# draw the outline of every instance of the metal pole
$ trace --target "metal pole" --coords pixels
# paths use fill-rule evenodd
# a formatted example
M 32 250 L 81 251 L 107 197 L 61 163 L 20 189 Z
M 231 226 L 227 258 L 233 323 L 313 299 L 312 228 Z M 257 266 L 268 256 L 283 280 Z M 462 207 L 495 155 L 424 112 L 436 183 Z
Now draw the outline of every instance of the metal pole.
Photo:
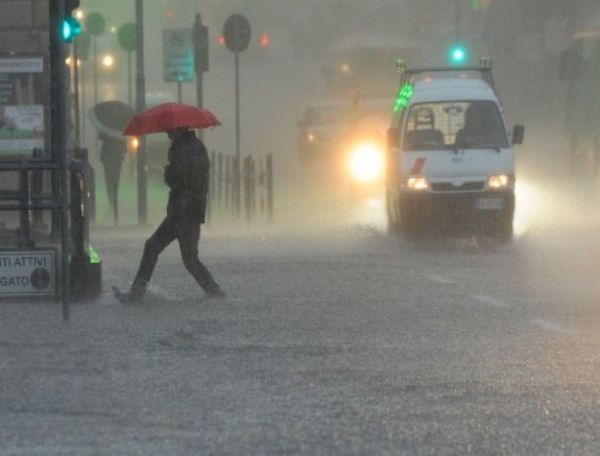
M 59 36 L 60 25 L 65 15 L 65 0 L 50 0 L 50 35 L 52 92 L 51 97 L 53 109 L 51 121 L 53 158 L 59 160 L 61 169 L 57 172 L 59 192 L 56 196 L 60 196 L 61 230 L 61 281 L 62 315 L 64 321 L 68 321 L 70 317 L 69 233 L 69 199 L 67 174 L 68 170 L 67 129 L 66 115 L 67 111 L 66 86 L 65 47 Z
M 34 198 L 39 198 L 43 194 L 44 190 L 44 172 L 39 170 L 33 172 L 32 183 L 32 192 Z M 44 222 L 44 211 L 38 210 L 33 212 L 33 223 L 34 227 L 42 227 Z M 42 148 L 37 148 L 33 150 L 33 159 L 44 159 L 44 152 Z
M 246 221 L 249 225 L 250 222 L 251 206 L 250 196 L 251 198 L 250 185 L 250 157 L 249 155 L 244 158 L 243 164 L 243 176 L 244 202 L 244 209 L 246 217 Z
M 455 38 L 458 40 L 462 39 L 461 38 L 461 0 L 455 0 Z
M 268 216 L 269 222 L 273 222 L 274 202 L 274 187 L 273 164 L 273 156 L 269 153 L 266 158 L 267 185 L 267 198 Z
M 28 170 L 21 170 L 19 173 L 19 185 L 21 196 L 20 202 L 23 208 L 20 211 L 20 221 L 19 225 L 20 235 L 20 244 L 25 248 L 29 248 L 32 246 L 31 233 L 31 213 L 30 209 L 26 209 L 27 205 L 31 205 L 31 189 Z
M 178 102 L 181 103 L 182 103 L 182 85 L 181 81 L 179 81 L 177 82 L 177 86 Z
M 222 152 L 218 152 L 218 159 L 217 182 L 217 207 L 222 211 L 223 204 L 223 200 L 222 196 L 223 196 L 222 190 L 223 180 L 223 156 Z
M 199 66 L 196 62 L 197 71 L 196 69 L 196 85 L 197 101 L 197 105 L 200 109 L 204 107 L 203 96 L 203 71 L 199 71 Z M 199 29 L 202 25 L 202 20 L 200 14 L 196 14 L 194 29 L 195 30 Z M 198 136 L 202 141 L 204 138 L 204 134 L 203 130 L 199 130 Z
M 133 106 L 132 85 L 132 64 L 131 51 L 127 51 L 128 59 L 128 102 L 129 106 Z
M 81 140 L 81 144 L 86 144 L 86 122 L 85 113 L 86 109 L 85 76 L 85 69 L 86 65 L 82 61 L 81 74 L 81 116 L 82 121 L 81 124 L 82 125 L 81 132 L 82 136 Z
M 144 45 L 143 0 L 136 0 L 136 34 L 137 38 L 136 61 L 136 107 L 138 113 L 145 110 L 145 86 L 144 63 Z M 147 190 L 146 167 L 145 140 L 144 136 L 140 136 L 139 140 L 137 168 L 138 168 L 138 179 L 137 183 L 138 195 L 138 222 L 141 226 L 147 223 Z
M 225 164 L 225 197 L 224 206 L 225 210 L 229 210 L 230 206 L 230 202 L 231 180 L 231 160 L 229 155 L 227 154 Z
M 234 174 L 235 183 L 234 190 L 235 211 L 239 217 L 241 210 L 241 159 L 240 136 L 240 80 L 239 57 L 239 52 L 235 52 L 235 99 L 236 121 L 236 156 Z
M 77 146 L 81 146 L 81 141 L 80 136 L 81 132 L 80 117 L 79 94 L 79 87 L 78 46 L 78 39 L 76 36 L 73 42 L 73 76 L 74 104 L 75 142 Z
M 94 66 L 93 83 L 94 89 L 94 107 L 98 102 L 98 73 L 97 50 L 97 39 L 96 35 L 93 35 L 93 44 Z

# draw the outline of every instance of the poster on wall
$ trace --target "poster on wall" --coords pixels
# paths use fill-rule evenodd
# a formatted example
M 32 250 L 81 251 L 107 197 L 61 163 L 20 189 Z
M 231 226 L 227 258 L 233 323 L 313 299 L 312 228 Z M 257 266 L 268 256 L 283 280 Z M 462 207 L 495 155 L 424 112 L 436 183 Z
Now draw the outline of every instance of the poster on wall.
M 40 57 L 12 57 L 0 57 L 0 156 L 30 155 L 35 148 L 45 149 L 45 113 L 44 104 L 45 100 L 44 79 L 44 59 Z

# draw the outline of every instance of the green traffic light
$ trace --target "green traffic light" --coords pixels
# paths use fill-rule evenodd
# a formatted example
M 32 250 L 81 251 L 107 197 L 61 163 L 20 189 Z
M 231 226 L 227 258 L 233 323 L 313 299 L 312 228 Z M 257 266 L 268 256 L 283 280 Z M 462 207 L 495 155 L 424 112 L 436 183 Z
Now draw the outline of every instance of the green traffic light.
M 462 64 L 466 62 L 468 56 L 467 51 L 465 47 L 461 45 L 456 45 L 451 49 L 450 54 L 450 60 L 455 64 Z
M 79 22 L 75 18 L 71 17 L 68 17 L 63 20 L 61 30 L 63 41 L 68 42 L 72 42 L 73 38 L 77 36 L 81 33 L 81 26 Z

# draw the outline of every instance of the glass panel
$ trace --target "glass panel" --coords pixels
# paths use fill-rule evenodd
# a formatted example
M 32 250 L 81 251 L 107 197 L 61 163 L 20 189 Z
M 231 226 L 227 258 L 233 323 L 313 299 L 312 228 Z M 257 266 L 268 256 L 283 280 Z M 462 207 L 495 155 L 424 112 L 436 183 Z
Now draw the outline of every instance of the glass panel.
M 404 150 L 432 149 L 455 149 L 504 148 L 508 147 L 508 141 L 506 133 L 498 107 L 493 101 L 453 101 L 449 102 L 420 103 L 412 105 L 409 111 L 404 136 Z

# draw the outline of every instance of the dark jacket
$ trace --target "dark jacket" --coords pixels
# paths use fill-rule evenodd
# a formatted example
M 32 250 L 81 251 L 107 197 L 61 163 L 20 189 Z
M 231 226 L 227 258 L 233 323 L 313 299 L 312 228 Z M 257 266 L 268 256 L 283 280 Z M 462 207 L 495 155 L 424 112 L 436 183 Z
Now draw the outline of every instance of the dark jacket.
M 195 132 L 189 131 L 173 141 L 168 153 L 168 164 L 165 168 L 164 181 L 171 188 L 167 210 L 168 215 L 178 219 L 196 220 L 199 216 L 199 223 L 205 223 L 209 177 L 209 158 L 204 144 L 196 137 Z
M 127 143 L 125 139 L 117 139 L 100 132 L 99 138 L 102 142 L 100 150 L 100 160 L 106 167 L 114 164 L 118 164 L 120 170 L 120 165 L 123 161 L 124 157 L 127 152 Z

